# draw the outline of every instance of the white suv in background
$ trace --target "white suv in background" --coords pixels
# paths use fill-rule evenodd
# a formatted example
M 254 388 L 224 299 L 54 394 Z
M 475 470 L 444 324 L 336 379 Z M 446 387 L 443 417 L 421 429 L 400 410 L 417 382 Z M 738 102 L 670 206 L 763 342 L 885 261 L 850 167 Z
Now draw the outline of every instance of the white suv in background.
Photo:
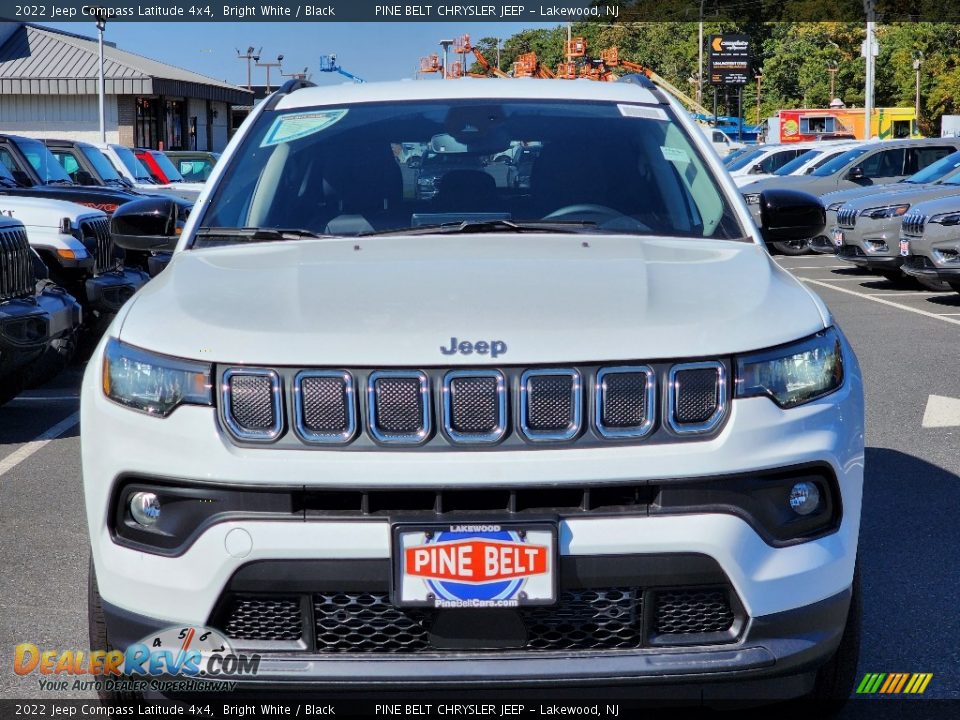
M 615 83 L 514 82 L 387 83 L 317 88 L 293 81 L 258 106 L 227 149 L 184 228 L 163 197 L 120 207 L 111 224 L 119 245 L 129 248 L 176 246 L 170 266 L 126 305 L 89 362 L 82 389 L 83 480 L 91 545 L 91 647 L 122 647 L 171 625 L 212 627 L 235 648 L 260 654 L 259 674 L 236 678 L 253 690 L 400 689 L 450 687 L 655 685 L 695 702 L 723 697 L 847 697 L 854 681 L 860 624 L 857 554 L 864 458 L 862 378 L 853 351 L 822 301 L 771 259 L 745 205 L 702 132 L 652 84 L 637 79 Z M 766 239 L 809 237 L 823 230 L 824 208 L 808 194 L 770 190 L 761 201 Z M 403 194 L 402 149 L 475 159 L 451 164 L 428 199 Z M 528 188 L 499 180 L 486 168 L 518 140 L 538 142 Z

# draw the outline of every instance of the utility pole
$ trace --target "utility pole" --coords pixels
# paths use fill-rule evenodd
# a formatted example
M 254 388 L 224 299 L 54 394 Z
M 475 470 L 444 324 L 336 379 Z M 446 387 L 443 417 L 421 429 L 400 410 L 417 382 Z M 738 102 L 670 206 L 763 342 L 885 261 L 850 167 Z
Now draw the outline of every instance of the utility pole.
M 703 96 L 703 64 L 704 60 L 703 53 L 703 45 L 704 41 L 703 36 L 704 27 L 703 22 L 703 16 L 705 0 L 701 0 L 700 4 L 699 13 L 698 46 L 698 64 L 697 87 L 696 99 L 698 104 L 702 104 Z
M 242 53 L 239 49 L 236 50 L 237 54 L 237 59 L 246 60 L 247 62 L 247 89 L 252 92 L 252 69 L 251 60 L 255 62 L 259 62 L 262 47 L 254 53 L 254 48 L 250 46 L 246 49 L 246 53 Z
M 867 19 L 866 28 L 866 39 L 863 46 L 863 54 L 866 59 L 865 108 L 865 130 L 864 139 L 869 141 L 873 138 L 872 120 L 874 105 L 875 59 L 877 52 L 875 33 L 875 13 L 876 9 L 875 0 L 863 0 Z
M 448 79 L 448 50 L 454 43 L 453 39 L 439 41 L 443 51 L 443 62 L 442 79 Z
M 106 11 L 102 8 L 96 8 L 96 26 L 98 30 L 98 47 L 99 51 L 98 74 L 98 89 L 99 123 L 100 139 L 101 143 L 106 143 L 105 127 L 105 88 L 104 65 L 104 54 L 103 35 L 107 20 Z
M 758 126 L 761 122 L 761 88 L 763 75 L 757 72 L 756 77 L 757 86 L 756 99 L 756 123 Z
M 280 68 L 284 56 L 280 53 L 277 57 L 277 61 L 273 63 L 268 62 L 264 63 L 256 62 L 257 67 L 262 67 L 266 68 L 266 91 L 269 95 L 271 91 L 270 74 L 270 68 L 275 67 Z
M 915 113 L 915 125 L 919 131 L 920 105 L 920 72 L 924 57 L 923 51 L 916 50 L 914 54 L 913 67 L 915 71 L 916 75 Z

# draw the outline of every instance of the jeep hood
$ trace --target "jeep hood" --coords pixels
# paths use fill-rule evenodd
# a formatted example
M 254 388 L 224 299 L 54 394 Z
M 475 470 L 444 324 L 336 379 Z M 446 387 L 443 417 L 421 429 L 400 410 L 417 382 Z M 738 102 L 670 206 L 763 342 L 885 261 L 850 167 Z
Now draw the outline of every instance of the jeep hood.
M 870 207 L 878 207 L 884 204 L 883 197 L 890 195 L 896 195 L 900 193 L 919 191 L 932 186 L 924 184 L 901 182 L 896 182 L 883 187 L 883 191 L 878 191 L 877 186 L 869 186 L 852 188 L 831 192 L 822 196 L 821 200 L 825 207 L 837 202 L 855 202 L 862 198 L 875 198 L 881 201 L 875 204 L 870 204 Z
M 954 196 L 960 194 L 960 186 L 954 185 L 932 184 L 916 184 L 910 185 L 905 189 L 900 188 L 898 183 L 898 188 L 897 192 L 886 192 L 863 196 L 849 200 L 851 207 L 861 210 L 899 204 L 908 204 L 912 206 L 929 199 L 934 199 L 946 196 Z
M 118 334 L 124 342 L 171 355 L 221 362 L 276 365 L 405 366 L 555 363 L 716 356 L 780 345 L 814 333 L 825 327 L 822 306 L 798 281 L 775 264 L 763 248 L 745 242 L 615 236 L 486 234 L 480 235 L 382 237 L 291 241 L 178 252 L 166 270 L 137 294 Z M 442 354 L 455 336 L 458 342 L 504 342 L 508 350 L 494 361 L 489 355 Z
M 68 217 L 75 223 L 80 220 L 85 219 L 106 217 L 105 213 L 89 207 L 68 201 L 49 198 L 33 197 L 21 195 L 6 195 L 0 194 L 0 215 L 8 215 L 20 221 L 27 227 L 59 228 L 61 218 Z

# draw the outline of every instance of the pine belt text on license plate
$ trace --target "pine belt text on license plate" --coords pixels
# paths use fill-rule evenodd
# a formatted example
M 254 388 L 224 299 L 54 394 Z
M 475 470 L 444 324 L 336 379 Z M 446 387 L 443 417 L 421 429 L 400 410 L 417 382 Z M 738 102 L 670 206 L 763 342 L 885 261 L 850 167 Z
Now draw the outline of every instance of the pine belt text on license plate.
M 397 605 L 413 605 L 443 608 L 489 608 L 552 604 L 556 602 L 556 535 L 556 525 L 551 523 L 507 523 L 486 522 L 422 525 L 394 525 L 393 546 L 393 602 Z

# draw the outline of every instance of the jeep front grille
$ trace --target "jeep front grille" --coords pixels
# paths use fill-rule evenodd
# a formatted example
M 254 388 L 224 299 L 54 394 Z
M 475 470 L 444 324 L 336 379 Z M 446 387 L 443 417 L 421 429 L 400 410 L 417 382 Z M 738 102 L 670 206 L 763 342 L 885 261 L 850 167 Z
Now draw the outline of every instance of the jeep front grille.
M 837 225 L 846 229 L 852 229 L 855 227 L 857 214 L 857 210 L 846 205 L 843 205 L 837 212 Z
M 94 256 L 94 273 L 99 274 L 116 269 L 121 263 L 115 256 L 115 248 L 109 230 L 109 218 L 98 218 L 80 222 L 80 227 L 84 242 Z
M 683 634 L 701 634 L 722 632 L 730 629 L 735 619 L 725 590 L 719 589 L 699 590 L 681 589 L 660 592 L 656 593 L 656 630 L 658 634 L 678 635 Z
M 21 227 L 0 228 L 0 301 L 4 301 L 33 295 L 36 285 L 32 254 L 28 241 L 26 231 Z
M 903 234 L 914 236 L 922 236 L 924 231 L 925 225 L 927 219 L 925 215 L 915 212 L 909 212 L 903 216 L 901 229 Z
M 374 450 L 380 446 L 413 447 L 429 444 L 431 448 L 488 447 L 514 448 L 567 443 L 599 444 L 614 441 L 672 441 L 715 432 L 728 414 L 728 361 L 544 368 L 428 368 L 419 370 L 256 368 L 237 366 L 226 368 L 221 375 L 221 415 L 225 428 L 239 441 L 278 441 L 279 446 L 290 448 L 307 445 Z

